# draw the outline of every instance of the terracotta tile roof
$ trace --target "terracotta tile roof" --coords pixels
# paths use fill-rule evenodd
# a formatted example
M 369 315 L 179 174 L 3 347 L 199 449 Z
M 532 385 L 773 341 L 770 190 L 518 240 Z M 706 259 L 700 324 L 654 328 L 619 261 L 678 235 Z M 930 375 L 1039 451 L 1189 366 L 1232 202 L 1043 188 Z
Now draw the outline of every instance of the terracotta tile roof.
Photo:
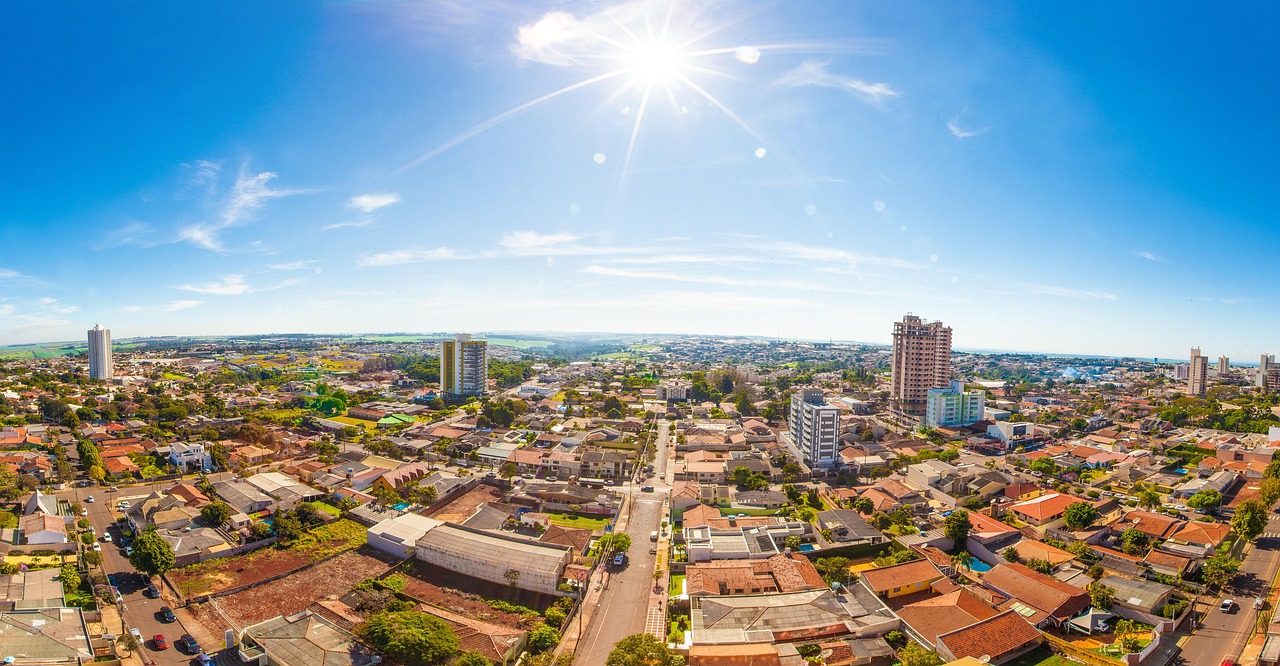
M 1068 505 L 1082 500 L 1073 496 L 1056 493 L 1050 493 L 1021 503 L 1015 504 L 1010 508 L 1014 511 L 1029 517 L 1037 521 L 1045 521 L 1062 514 Z
M 863 492 L 861 497 L 866 497 L 872 502 L 873 510 L 890 510 L 902 504 L 891 496 L 875 488 L 871 488 Z
M 872 569 L 862 573 L 863 579 L 874 592 L 883 593 L 893 589 L 921 582 L 930 582 L 944 576 L 927 558 L 888 567 Z
M 990 662 L 999 663 L 1004 655 L 1017 651 L 1031 643 L 1038 643 L 1043 640 L 1040 632 L 1014 611 L 1008 611 L 961 629 L 956 630 L 938 637 L 938 643 L 955 658 L 990 656 Z
M 522 631 L 480 621 L 427 604 L 419 604 L 416 610 L 435 616 L 444 622 L 458 637 L 460 651 L 475 651 L 493 661 L 503 662 L 513 646 L 522 640 Z
M 1001 521 L 975 511 L 969 511 L 968 515 L 972 533 L 976 535 L 996 535 L 1019 531 L 1014 527 L 1009 525 Z
M 996 566 L 982 577 L 982 583 L 1012 598 L 1005 605 L 1010 606 L 1020 603 L 1028 605 L 1059 621 L 1072 617 L 1090 604 L 1090 598 L 1083 590 L 1035 571 L 1021 564 L 1007 563 Z
M 580 553 L 585 550 L 592 537 L 592 531 L 588 529 L 570 528 L 552 524 L 546 530 L 538 540 L 542 542 L 568 546 Z
M 1163 566 L 1183 573 L 1191 563 L 1191 559 L 1186 557 L 1172 554 L 1157 550 L 1151 550 L 1142 561 L 1152 565 Z
M 917 633 L 932 644 L 936 642 L 938 636 L 972 625 L 976 622 L 996 616 L 1000 612 L 966 589 L 961 588 L 941 596 L 906 605 L 897 611 L 897 615 Z
M 1208 523 L 1195 521 L 1188 523 L 1169 537 L 1171 539 L 1216 547 L 1226 538 L 1230 531 L 1230 527 L 1222 523 Z
M 878 482 L 873 488 L 878 490 L 893 498 L 901 500 L 903 498 L 920 495 L 919 493 L 903 483 L 893 479 L 886 478 Z
M 1183 519 L 1145 511 L 1132 511 L 1117 519 L 1111 526 L 1113 531 L 1122 532 L 1126 529 L 1134 527 L 1150 537 L 1157 539 L 1166 539 L 1179 530 L 1185 523 Z
M 1024 539 L 1013 546 L 1023 560 L 1032 559 L 1039 559 L 1048 561 L 1052 566 L 1074 559 L 1074 555 L 1070 553 L 1039 541 Z

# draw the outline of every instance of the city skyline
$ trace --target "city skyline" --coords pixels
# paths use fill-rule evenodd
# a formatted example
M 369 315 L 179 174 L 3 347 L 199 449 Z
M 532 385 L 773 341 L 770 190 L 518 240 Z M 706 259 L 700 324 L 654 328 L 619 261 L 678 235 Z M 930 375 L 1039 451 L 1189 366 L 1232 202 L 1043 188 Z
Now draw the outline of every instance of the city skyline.
M 1277 298 L 1255 274 L 1279 242 L 1272 156 L 1280 146 L 1271 115 L 1280 93 L 1238 75 L 1280 55 L 1264 31 L 1278 11 L 1271 6 L 1228 7 L 1207 15 L 1188 3 L 1169 5 L 1155 17 L 1143 6 L 974 4 L 855 7 L 830 1 L 794 7 L 654 2 L 499 4 L 285 3 L 264 7 L 233 2 L 166 15 L 149 7 L 4 7 L 0 17 L 15 30 L 0 50 L 18 68 L 0 121 L 14 130 L 3 174 L 12 194 L 0 206 L 0 345 L 82 339 L 87 322 L 110 321 L 116 338 L 297 332 L 524 330 L 754 336 L 889 343 L 893 321 L 911 311 L 954 328 L 954 348 L 1183 359 L 1192 345 L 1249 364 L 1277 347 Z

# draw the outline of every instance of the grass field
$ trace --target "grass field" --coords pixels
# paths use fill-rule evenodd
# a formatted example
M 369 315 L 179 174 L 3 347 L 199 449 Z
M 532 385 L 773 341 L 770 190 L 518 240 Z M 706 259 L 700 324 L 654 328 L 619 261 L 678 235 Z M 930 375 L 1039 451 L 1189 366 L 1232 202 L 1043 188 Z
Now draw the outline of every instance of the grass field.
M 335 416 L 333 417 L 327 417 L 328 419 L 356 427 L 362 427 L 368 430 L 375 430 L 377 426 L 376 421 L 370 421 L 344 416 Z
M 683 583 L 686 577 L 684 574 L 671 574 L 669 581 L 669 595 L 674 596 L 681 594 L 683 590 L 682 589 Z
M 1046 647 L 1041 647 L 1006 663 L 1006 666 L 1075 666 L 1075 663 L 1051 652 Z
M 610 520 L 603 518 L 594 518 L 579 516 L 573 514 L 557 513 L 547 513 L 551 523 L 560 526 L 596 530 L 602 530 L 609 524 Z

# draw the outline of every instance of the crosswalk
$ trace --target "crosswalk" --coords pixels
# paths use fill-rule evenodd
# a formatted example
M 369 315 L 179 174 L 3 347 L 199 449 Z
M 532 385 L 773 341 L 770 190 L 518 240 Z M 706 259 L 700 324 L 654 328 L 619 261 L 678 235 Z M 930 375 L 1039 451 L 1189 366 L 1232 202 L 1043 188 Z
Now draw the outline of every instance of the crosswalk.
M 1263 532 L 1258 538 L 1280 538 L 1280 532 Z

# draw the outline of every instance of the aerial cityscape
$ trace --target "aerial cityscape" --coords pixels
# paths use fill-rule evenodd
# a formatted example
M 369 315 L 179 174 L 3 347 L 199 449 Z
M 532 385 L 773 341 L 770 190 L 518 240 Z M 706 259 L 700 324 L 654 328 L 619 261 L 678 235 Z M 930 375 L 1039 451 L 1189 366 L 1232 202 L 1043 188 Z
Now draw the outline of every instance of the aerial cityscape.
M 6 92 L 0 271 L 0 661 L 24 666 L 1280 666 L 1280 301 L 1264 272 L 1280 242 L 1277 126 L 1280 5 L 803 2 L 664 0 L 337 0 L 260 3 L 9 4 L 0 8 Z

